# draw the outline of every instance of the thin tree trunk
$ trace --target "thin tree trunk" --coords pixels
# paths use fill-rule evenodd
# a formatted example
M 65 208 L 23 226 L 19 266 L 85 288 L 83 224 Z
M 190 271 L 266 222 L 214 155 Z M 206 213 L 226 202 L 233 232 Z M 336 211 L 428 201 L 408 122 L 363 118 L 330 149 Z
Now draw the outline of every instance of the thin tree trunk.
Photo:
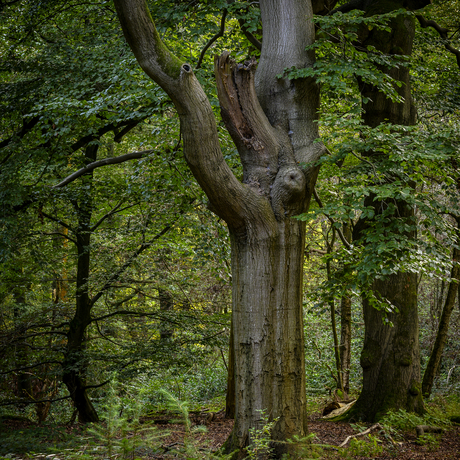
M 88 175 L 84 179 L 89 187 L 80 202 L 75 204 L 78 217 L 78 227 L 76 232 L 77 260 L 76 300 L 75 313 L 69 325 L 67 336 L 68 340 L 64 356 L 62 380 L 67 387 L 75 407 L 78 411 L 80 423 L 99 422 L 97 413 L 87 394 L 85 376 L 85 360 L 84 345 L 86 329 L 91 321 L 91 312 L 92 304 L 89 294 L 89 288 L 91 231 L 92 201 L 91 191 L 92 175 Z M 85 153 L 87 164 L 96 160 L 98 145 L 89 145 L 86 149 Z
M 343 393 L 344 393 L 344 389 L 341 368 L 342 370 L 337 330 L 336 319 L 335 302 L 334 298 L 329 299 L 329 304 L 331 319 L 331 326 L 333 339 L 334 353 L 336 365 L 336 377 L 332 375 L 336 380 L 336 387 Z M 333 248 L 335 241 L 335 229 L 331 226 L 332 233 L 332 237 L 330 243 L 326 233 L 325 237 L 327 248 L 327 254 L 332 254 Z M 329 257 L 326 262 L 327 276 L 328 281 L 331 280 L 332 275 L 331 268 L 331 260 Z M 345 396 L 344 394 L 341 396 Z
M 436 338 L 423 378 L 422 385 L 422 392 L 425 397 L 429 397 L 432 391 L 434 380 L 439 371 L 442 356 L 447 339 L 451 315 L 455 306 L 455 302 L 457 296 L 460 277 L 460 250 L 457 248 L 453 248 L 453 265 L 451 271 L 451 280 L 449 284 L 447 295 L 439 322 Z M 460 227 L 460 218 L 457 225 Z
M 351 319 L 352 321 L 351 308 L 352 304 L 351 297 L 348 293 L 344 293 L 341 299 L 341 335 L 339 351 L 340 351 L 340 366 L 343 388 L 348 396 L 350 388 L 349 384 L 351 360 Z M 352 242 L 352 233 L 350 223 L 344 223 L 342 231 L 345 239 L 350 243 Z
M 344 391 L 349 395 L 350 387 L 350 377 L 351 355 L 351 296 L 347 295 L 343 295 L 341 299 L 341 327 L 340 356 L 341 373 Z
M 17 285 L 13 289 L 13 298 L 15 302 L 13 313 L 14 319 L 16 323 L 23 313 L 26 306 L 26 295 L 25 290 L 30 287 L 29 283 L 24 280 L 19 281 L 22 277 L 22 267 L 17 270 L 19 275 L 16 281 Z M 24 398 L 32 398 L 32 377 L 30 372 L 18 371 L 17 374 L 17 396 Z M 18 340 L 15 346 L 14 352 L 15 360 L 15 367 L 19 368 L 26 367 L 29 363 L 29 349 L 23 340 Z
M 171 295 L 166 289 L 158 288 L 159 301 L 160 305 L 160 312 L 170 312 L 173 308 L 173 299 Z M 160 340 L 167 340 L 172 338 L 174 332 L 169 321 L 163 319 L 160 324 Z

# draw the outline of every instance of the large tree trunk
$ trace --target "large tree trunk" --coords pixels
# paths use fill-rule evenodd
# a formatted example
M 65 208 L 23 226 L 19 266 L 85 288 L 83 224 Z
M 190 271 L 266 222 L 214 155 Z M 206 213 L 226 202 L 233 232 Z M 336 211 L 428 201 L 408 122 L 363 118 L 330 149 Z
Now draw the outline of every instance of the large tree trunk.
M 419 413 L 424 411 L 421 395 L 420 378 L 419 329 L 417 311 L 416 274 L 401 273 L 382 280 L 374 281 L 373 290 L 398 308 L 399 312 L 388 315 L 388 320 L 392 322 L 393 326 L 389 325 L 383 321 L 382 312 L 373 307 L 366 298 L 363 302 L 365 327 L 365 339 L 360 361 L 363 371 L 363 389 L 353 411 L 361 418 L 369 421 L 377 420 L 390 409 L 396 410 L 400 408 Z
M 243 449 L 250 441 L 248 431 L 250 427 L 261 427 L 262 411 L 271 419 L 279 418 L 272 433 L 272 439 L 282 441 L 295 435 L 304 436 L 307 431 L 305 389 L 304 346 L 302 308 L 302 275 L 304 236 L 304 223 L 288 220 L 279 223 L 269 235 L 257 228 L 243 237 L 232 234 L 233 285 L 233 314 L 235 371 L 235 422 L 230 449 Z M 275 449 L 280 453 L 285 450 L 285 444 L 275 444 Z
M 324 145 L 313 142 L 319 137 L 315 120 L 318 107 L 318 87 L 309 79 L 289 80 L 277 77 L 293 65 L 301 68 L 313 65 L 314 56 L 304 50 L 315 39 L 309 0 L 264 0 L 260 2 L 264 36 L 259 68 L 256 74 L 257 97 L 254 85 L 255 61 L 236 65 L 226 52 L 214 62 L 222 116 L 236 146 L 243 166 L 242 184 L 226 164 L 221 151 L 212 109 L 189 64 L 182 63 L 167 51 L 160 39 L 143 0 L 115 0 L 115 6 L 126 38 L 139 62 L 149 76 L 165 89 L 175 104 L 180 117 L 185 157 L 196 179 L 209 198 L 210 208 L 227 223 L 232 241 L 233 303 L 233 347 L 235 362 L 235 426 L 227 445 L 229 450 L 238 449 L 240 459 L 246 456 L 245 447 L 251 442 L 249 429 L 259 427 L 262 409 L 270 420 L 277 419 L 272 435 L 275 440 L 284 441 L 294 435 L 303 436 L 306 432 L 305 382 L 303 357 L 302 272 L 305 226 L 291 217 L 307 210 L 317 174 L 314 164 L 324 151 Z M 275 444 L 276 457 L 289 449 L 285 442 Z
M 372 288 L 377 298 L 388 301 L 397 308 L 399 312 L 389 314 L 388 319 L 395 325 L 392 327 L 383 321 L 382 312 L 375 309 L 366 297 L 363 301 L 365 332 L 364 344 L 361 356 L 361 365 L 363 369 L 363 389 L 359 398 L 352 411 L 353 416 L 369 421 L 377 420 L 389 409 L 403 409 L 420 413 L 424 411 L 420 379 L 419 332 L 417 302 L 417 278 L 415 274 L 401 272 L 373 282 Z M 393 102 L 376 88 L 367 84 L 361 84 L 361 95 L 369 100 L 364 105 L 364 122 L 373 128 L 386 121 L 401 125 L 411 125 L 415 123 L 415 110 L 412 103 L 408 67 L 400 66 L 396 68 L 382 70 L 404 84 L 397 90 L 405 101 L 400 103 Z M 364 45 L 370 45 L 387 54 L 411 54 L 415 28 L 413 17 L 400 15 L 391 21 L 391 32 L 379 30 L 366 31 L 363 41 Z M 367 4 L 366 15 L 384 13 L 405 6 L 398 2 L 380 2 L 376 0 Z M 407 203 L 400 201 L 396 203 L 394 218 L 405 219 L 407 223 L 413 223 L 414 209 Z M 388 205 L 382 201 L 374 201 L 374 197 L 370 197 L 367 204 L 374 207 L 376 216 Z M 360 222 L 356 228 L 358 237 L 368 223 Z M 374 162 L 372 151 L 368 158 Z

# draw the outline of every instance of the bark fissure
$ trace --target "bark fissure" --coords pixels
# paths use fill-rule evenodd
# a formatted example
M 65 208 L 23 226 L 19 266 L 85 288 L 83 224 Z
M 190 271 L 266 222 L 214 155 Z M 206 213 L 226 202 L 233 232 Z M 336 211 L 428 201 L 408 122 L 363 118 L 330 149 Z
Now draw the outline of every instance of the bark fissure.
M 306 46 L 314 42 L 314 29 L 307 17 L 312 15 L 309 0 L 294 1 L 262 0 L 260 4 L 264 23 L 264 42 L 258 71 L 254 61 L 236 65 L 227 52 L 215 60 L 216 79 L 223 119 L 239 153 L 243 169 L 243 181 L 239 181 L 226 163 L 220 149 L 216 123 L 210 105 L 189 64 L 182 64 L 179 74 L 170 71 L 146 45 L 150 40 L 153 50 L 159 49 L 153 23 L 139 30 L 139 24 L 145 24 L 147 13 L 144 0 L 114 0 L 127 40 L 145 71 L 167 91 L 174 103 L 180 118 L 185 157 L 196 179 L 208 197 L 211 209 L 227 223 L 232 244 L 233 368 L 235 407 L 235 426 L 227 445 L 229 452 L 238 449 L 240 458 L 247 456 L 244 448 L 249 444 L 249 429 L 260 424 L 262 410 L 271 418 L 279 418 L 273 430 L 273 440 L 284 441 L 294 435 L 306 435 L 305 376 L 303 353 L 302 280 L 305 224 L 290 217 L 307 210 L 318 168 L 305 163 L 316 161 L 325 147 L 313 141 L 319 136 L 315 122 L 318 105 L 318 88 L 312 80 L 302 79 L 291 83 L 282 78 L 281 87 L 275 75 L 283 73 L 285 67 L 312 65 L 314 55 L 305 51 Z M 287 22 L 283 17 L 270 18 L 266 8 L 287 11 L 292 6 L 296 9 Z M 276 66 L 265 67 L 272 59 L 271 46 L 278 46 L 277 56 L 284 52 L 288 60 L 276 59 Z M 289 447 L 283 442 L 275 445 L 275 456 L 280 457 Z M 283 42 L 280 48 L 276 36 L 283 29 Z M 288 98 L 284 100 L 283 88 L 288 88 Z M 293 48 L 289 38 L 298 37 Z

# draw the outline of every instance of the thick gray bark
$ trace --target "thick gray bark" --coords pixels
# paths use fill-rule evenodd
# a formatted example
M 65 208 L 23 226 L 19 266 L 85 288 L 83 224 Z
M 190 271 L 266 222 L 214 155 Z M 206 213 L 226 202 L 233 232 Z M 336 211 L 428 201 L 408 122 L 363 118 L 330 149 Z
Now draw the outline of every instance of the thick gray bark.
M 303 168 L 306 175 L 308 196 L 307 205 L 317 176 L 317 168 L 302 166 L 316 161 L 324 151 L 324 145 L 313 141 L 319 137 L 316 121 L 319 107 L 319 87 L 310 79 L 290 80 L 276 77 L 291 67 L 303 68 L 313 66 L 315 59 L 313 52 L 304 50 L 307 46 L 313 43 L 315 34 L 313 22 L 309 19 L 313 14 L 310 0 L 266 0 L 260 2 L 264 36 L 260 61 L 256 75 L 256 92 L 261 105 L 271 124 L 280 127 L 289 134 L 294 151 L 294 160 Z
M 260 106 L 253 87 L 254 62 L 238 65 L 229 59 L 228 54 L 223 54 L 215 63 L 218 91 L 224 121 L 239 151 L 244 170 L 243 180 L 257 195 L 258 204 L 245 219 L 244 231 L 229 226 L 232 246 L 233 313 L 232 319 L 235 399 L 235 425 L 227 446 L 228 451 L 239 450 L 241 456 L 245 456 L 244 449 L 250 443 L 249 428 L 259 426 L 263 410 L 270 419 L 279 418 L 271 434 L 274 440 L 282 441 L 295 435 L 306 435 L 305 386 L 303 347 L 302 301 L 302 277 L 305 224 L 289 218 L 305 209 L 309 196 L 304 172 L 297 166 L 294 157 L 294 149 L 288 135 L 279 127 L 272 127 Z M 274 446 L 277 457 L 287 450 L 287 444 L 275 442 Z
M 272 434 L 274 440 L 284 440 L 296 434 L 302 436 L 306 434 L 304 347 L 302 309 L 302 250 L 304 242 L 304 224 L 296 221 L 281 223 L 273 230 L 273 234 L 262 239 L 251 233 L 246 236 L 255 240 L 249 246 L 246 239 L 232 234 L 233 288 L 233 326 L 234 330 L 236 406 L 232 448 L 243 448 L 249 443 L 248 428 L 260 425 L 261 410 L 271 419 L 280 417 Z M 285 445 L 276 445 L 278 452 L 284 450 Z
M 318 169 L 307 163 L 316 162 L 325 147 L 313 142 L 318 136 L 315 120 L 318 107 L 318 89 L 312 80 L 289 80 L 276 78 L 288 67 L 312 65 L 314 57 L 304 50 L 314 40 L 314 29 L 310 21 L 311 7 L 308 0 L 264 0 L 260 2 L 264 33 L 261 59 L 257 73 L 257 97 L 254 85 L 255 62 L 235 65 L 226 53 L 216 60 L 215 66 L 222 116 L 238 150 L 243 167 L 243 183 L 237 180 L 224 160 L 219 145 L 216 125 L 209 102 L 188 64 L 178 62 L 162 45 L 143 0 L 114 0 L 126 38 L 140 64 L 149 75 L 169 93 L 179 114 L 184 141 L 184 155 L 195 177 L 209 198 L 211 209 L 227 222 L 232 241 L 234 382 L 235 386 L 235 426 L 227 446 L 229 450 L 238 449 L 240 458 L 246 456 L 244 449 L 250 441 L 248 428 L 258 426 L 263 409 L 270 419 L 279 418 L 273 430 L 273 439 L 282 441 L 296 434 L 302 437 L 306 432 L 305 385 L 303 350 L 302 294 L 302 275 L 305 226 L 291 217 L 307 209 Z M 286 444 L 279 443 L 275 445 L 276 457 L 286 450 Z

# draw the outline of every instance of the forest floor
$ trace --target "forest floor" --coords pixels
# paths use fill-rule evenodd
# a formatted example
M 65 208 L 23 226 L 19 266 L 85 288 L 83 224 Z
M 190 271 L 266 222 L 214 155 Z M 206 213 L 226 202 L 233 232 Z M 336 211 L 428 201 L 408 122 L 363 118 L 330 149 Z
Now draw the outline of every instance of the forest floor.
M 372 437 L 364 436 L 354 438 L 360 442 L 347 444 L 347 448 L 338 449 L 348 436 L 356 435 L 359 431 L 351 424 L 321 420 L 319 414 L 310 415 L 309 431 L 316 436 L 313 443 L 321 447 L 311 449 L 299 458 L 340 459 L 397 459 L 401 460 L 416 459 L 434 459 L 439 460 L 460 459 L 460 426 L 453 426 L 441 435 L 431 436 L 432 441 L 422 445 L 418 445 L 415 433 L 406 433 L 390 439 L 377 429 L 371 432 Z M 0 459 L 41 459 L 45 460 L 96 459 L 108 458 L 107 452 L 103 453 L 100 449 L 107 449 L 97 445 L 107 444 L 99 438 L 97 442 L 89 441 L 88 433 L 79 425 L 69 426 L 54 426 L 52 430 L 20 420 L 2 420 L 0 424 Z M 190 413 L 192 426 L 206 425 L 206 431 L 192 430 L 187 436 L 184 423 L 170 423 L 173 415 L 163 412 L 154 417 L 142 418 L 142 429 L 155 427 L 155 443 L 144 447 L 141 440 L 135 450 L 135 455 L 128 458 L 164 460 L 176 458 L 203 459 L 218 458 L 204 452 L 216 451 L 226 440 L 232 429 L 233 421 L 225 419 L 222 411 L 218 413 Z M 119 454 L 112 457 L 119 459 L 124 458 Z M 361 430 L 372 425 L 362 425 Z M 68 443 L 60 443 L 65 437 Z M 114 439 L 114 446 L 118 442 Z

